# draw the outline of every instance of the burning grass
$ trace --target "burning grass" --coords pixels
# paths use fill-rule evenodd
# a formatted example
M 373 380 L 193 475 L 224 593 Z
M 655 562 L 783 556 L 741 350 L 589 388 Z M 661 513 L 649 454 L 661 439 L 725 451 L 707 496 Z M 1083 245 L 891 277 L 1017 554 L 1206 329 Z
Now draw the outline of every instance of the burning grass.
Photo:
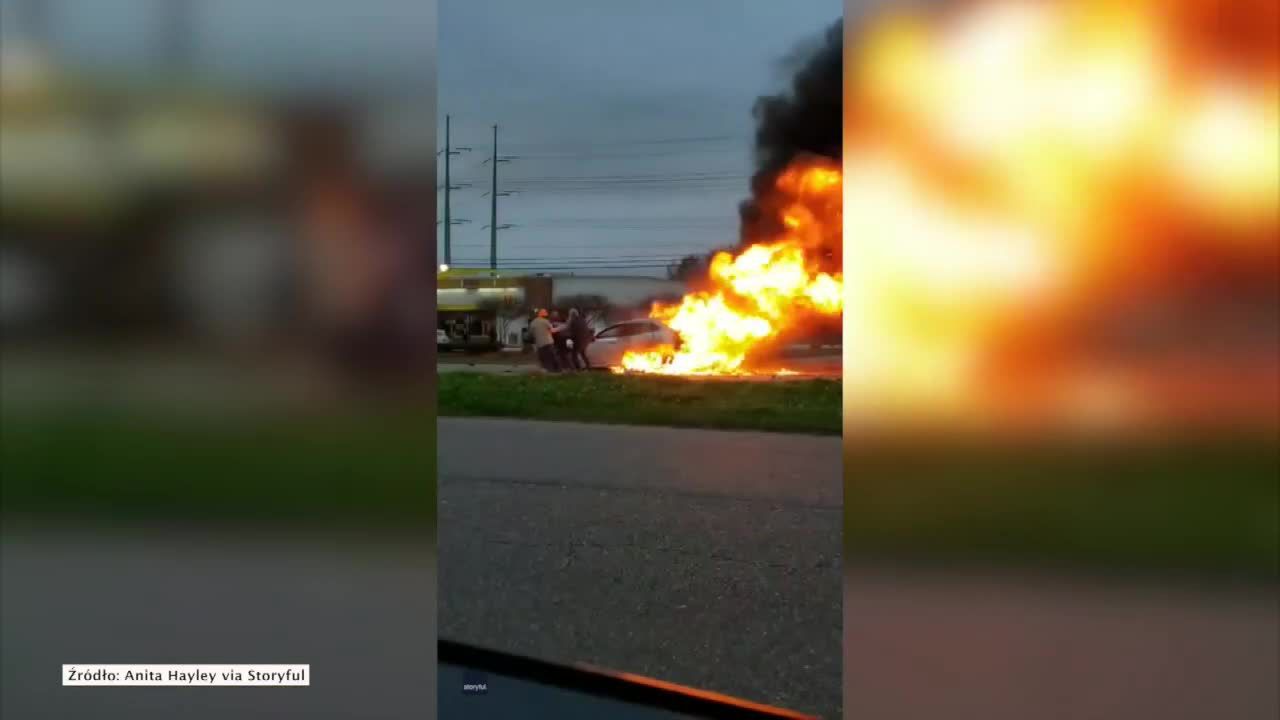
M 560 376 L 497 376 L 481 374 L 457 373 L 439 375 L 438 408 L 439 415 L 508 417 L 550 420 L 838 435 L 841 431 L 841 383 L 830 380 L 801 380 L 750 382 L 706 382 L 674 377 L 597 374 L 580 374 Z

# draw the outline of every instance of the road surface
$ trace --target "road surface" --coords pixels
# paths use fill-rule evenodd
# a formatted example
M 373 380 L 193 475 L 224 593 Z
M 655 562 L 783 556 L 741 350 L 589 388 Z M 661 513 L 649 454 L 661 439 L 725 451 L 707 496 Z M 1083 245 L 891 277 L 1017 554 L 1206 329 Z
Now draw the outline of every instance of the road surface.
M 380 538 L 378 532 L 329 529 L 322 533 L 164 527 L 121 529 L 40 526 L 22 527 L 6 517 L 2 544 L 3 676 L 0 717 L 27 720 L 86 718 L 142 720 L 305 717 L 319 719 L 432 717 L 435 703 L 435 579 L 430 538 Z M 61 688 L 60 671 L 63 663 L 294 663 L 311 665 L 312 685 L 298 688 Z
M 439 527 L 440 636 L 557 661 L 583 661 L 839 718 L 841 701 L 841 516 L 840 442 L 838 438 L 484 419 L 439 419 L 440 514 Z
M 850 568 L 846 576 L 844 617 L 846 697 L 850 717 L 932 720 L 936 718 L 982 718 L 990 720 L 1121 718 L 1271 720 L 1280 716 L 1277 679 L 1280 675 L 1280 623 L 1274 585 L 1223 585 L 1067 577 L 929 570 L 907 571 L 873 567 Z

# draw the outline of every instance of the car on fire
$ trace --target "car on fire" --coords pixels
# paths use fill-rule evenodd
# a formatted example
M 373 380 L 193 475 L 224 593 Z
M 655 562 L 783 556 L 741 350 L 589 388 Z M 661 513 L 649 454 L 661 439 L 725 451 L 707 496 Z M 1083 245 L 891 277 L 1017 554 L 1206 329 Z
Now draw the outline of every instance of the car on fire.
M 586 355 L 592 367 L 601 368 L 619 366 L 626 352 L 652 350 L 664 345 L 678 347 L 680 340 L 676 332 L 656 320 L 645 319 L 621 322 L 607 327 L 596 334 L 593 342 L 587 346 Z

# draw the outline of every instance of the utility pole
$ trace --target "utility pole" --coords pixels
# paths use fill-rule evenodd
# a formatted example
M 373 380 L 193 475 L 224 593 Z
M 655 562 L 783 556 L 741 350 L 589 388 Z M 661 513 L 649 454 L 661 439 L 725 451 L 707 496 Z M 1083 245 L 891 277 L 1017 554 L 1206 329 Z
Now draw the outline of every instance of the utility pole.
M 497 270 L 497 230 L 514 227 L 510 224 L 499 225 L 497 221 L 497 197 L 502 196 L 509 196 L 514 192 L 498 192 L 497 187 L 498 174 L 497 167 L 499 163 L 508 162 L 513 159 L 517 159 L 517 156 L 502 156 L 498 154 L 497 138 L 498 134 L 498 125 L 493 126 L 493 155 L 485 162 L 491 162 L 491 189 L 488 194 L 491 200 L 491 215 L 490 224 L 486 227 L 490 228 L 490 270 Z
M 492 176 L 490 196 L 491 202 L 490 243 L 490 270 L 497 270 L 497 187 L 498 149 L 497 141 L 498 127 L 495 123 L 493 127 L 493 160 L 491 168 Z
M 471 151 L 469 147 L 452 148 L 450 136 L 450 116 L 446 114 L 445 135 L 445 148 L 443 152 L 444 162 L 444 207 L 443 230 L 443 241 L 444 251 L 443 264 L 447 266 L 451 265 L 451 225 L 469 222 L 465 220 L 454 221 L 451 217 L 450 195 L 451 190 L 469 186 L 468 184 L 456 185 L 451 185 L 450 166 L 450 157 L 465 151 Z

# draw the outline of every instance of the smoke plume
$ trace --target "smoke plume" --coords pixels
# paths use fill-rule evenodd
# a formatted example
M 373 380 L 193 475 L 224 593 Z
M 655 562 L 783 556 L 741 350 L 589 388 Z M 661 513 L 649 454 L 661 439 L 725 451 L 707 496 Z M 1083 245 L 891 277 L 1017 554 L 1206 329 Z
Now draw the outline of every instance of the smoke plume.
M 784 93 L 758 98 L 753 110 L 757 125 L 755 143 L 756 169 L 751 182 L 752 196 L 741 205 L 741 242 L 744 246 L 775 235 L 780 231 L 781 214 L 775 205 L 781 201 L 773 190 L 778 175 L 797 157 L 805 155 L 821 156 L 839 163 L 842 148 L 843 82 L 843 20 L 837 20 L 825 32 L 816 46 L 800 49 L 786 61 L 798 65 L 789 88 Z M 839 235 L 824 250 L 835 271 L 839 269 Z

